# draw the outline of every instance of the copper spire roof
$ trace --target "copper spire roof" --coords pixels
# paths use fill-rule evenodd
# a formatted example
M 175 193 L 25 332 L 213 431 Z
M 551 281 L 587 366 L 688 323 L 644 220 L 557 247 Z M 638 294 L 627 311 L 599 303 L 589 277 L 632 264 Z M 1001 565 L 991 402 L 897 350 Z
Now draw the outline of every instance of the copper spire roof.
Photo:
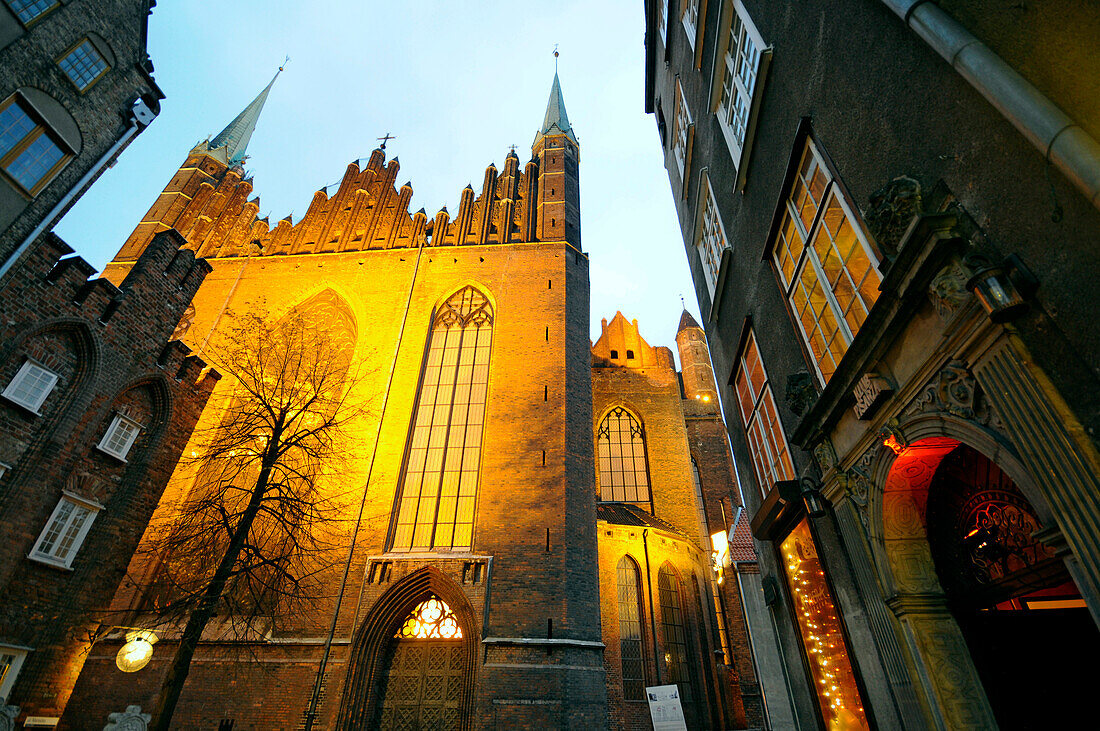
M 576 144 L 577 142 L 569 122 L 557 72 L 555 71 L 549 98 L 542 126 L 535 139 L 535 145 L 543 136 L 563 134 Z
M 244 160 L 248 143 L 256 127 L 257 122 L 273 84 L 283 69 L 281 65 L 274 77 L 255 99 L 214 138 L 207 144 L 210 150 L 226 147 L 227 163 L 231 166 Z

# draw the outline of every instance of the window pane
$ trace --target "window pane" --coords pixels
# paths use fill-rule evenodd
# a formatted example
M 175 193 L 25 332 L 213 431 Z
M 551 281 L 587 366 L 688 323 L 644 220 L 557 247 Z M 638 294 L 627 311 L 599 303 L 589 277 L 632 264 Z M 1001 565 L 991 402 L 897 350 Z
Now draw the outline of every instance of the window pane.
M 59 61 L 59 66 L 80 90 L 84 90 L 101 75 L 107 70 L 107 63 L 90 41 L 86 39 Z
M 57 0 L 5 0 L 11 9 L 23 23 L 28 23 L 44 13 L 58 4 Z
M 625 700 L 645 700 L 645 679 L 643 649 L 643 641 L 638 570 L 633 561 L 629 558 L 624 556 L 617 565 L 618 602 L 620 641 L 620 653 L 622 669 L 623 692 Z
M 391 537 L 391 550 L 461 550 L 471 548 L 473 509 L 476 493 L 492 331 L 492 308 L 483 294 L 472 287 L 465 287 L 447 300 L 436 315 L 426 356 L 423 382 L 414 412 L 414 422 L 398 504 L 398 516 Z
M 31 410 L 37 410 L 52 390 L 57 380 L 57 375 L 48 370 L 28 361 L 22 365 L 14 378 L 2 392 L 5 397 Z
M 669 682 L 677 685 L 684 704 L 694 702 L 694 686 L 692 674 L 692 656 L 682 599 L 682 589 L 679 579 L 665 566 L 658 571 L 658 585 L 660 600 L 663 643 L 665 654 L 664 658 L 668 673 Z
M 869 729 L 858 687 L 847 650 L 840 620 L 807 521 L 805 517 L 781 544 L 780 550 L 807 661 L 812 674 L 819 707 L 827 727 L 846 730 Z
M 35 123 L 21 107 L 20 102 L 15 100 L 0 112 L 0 156 L 6 155 L 36 127 Z
M 598 468 L 600 476 L 600 500 L 608 501 L 646 502 L 650 499 L 648 477 L 646 466 L 646 447 L 641 425 L 633 415 L 621 407 L 616 407 L 604 418 L 597 431 Z
M 53 168 L 63 157 L 63 151 L 43 132 L 38 135 L 15 159 L 8 163 L 5 169 L 25 190 L 31 191 Z

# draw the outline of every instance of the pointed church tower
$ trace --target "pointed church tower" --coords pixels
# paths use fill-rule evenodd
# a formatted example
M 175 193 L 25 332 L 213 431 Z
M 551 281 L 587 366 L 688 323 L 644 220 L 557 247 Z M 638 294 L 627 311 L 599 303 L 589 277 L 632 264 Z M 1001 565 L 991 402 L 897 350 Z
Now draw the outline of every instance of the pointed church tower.
M 114 262 L 134 262 L 157 233 L 172 228 L 182 233 L 195 217 L 193 213 L 204 207 L 204 215 L 209 215 L 207 201 L 219 204 L 218 211 L 233 201 L 242 205 L 253 188 L 250 179 L 244 179 L 243 161 L 247 158 L 246 149 L 274 82 L 282 70 L 281 65 L 276 74 L 256 98 L 217 135 L 194 146 L 179 169 L 115 256 Z M 117 272 L 110 266 L 104 270 L 104 276 L 113 281 L 124 272 Z
M 707 412 L 717 412 L 717 394 L 714 376 L 705 334 L 701 327 L 686 309 L 682 313 L 676 336 L 677 347 L 680 360 L 684 391 L 686 398 L 699 404 Z
M 565 240 L 579 250 L 581 246 L 581 229 L 579 199 L 579 144 L 569 122 L 556 69 L 543 123 L 532 144 L 532 154 L 539 166 L 536 238 L 541 241 Z

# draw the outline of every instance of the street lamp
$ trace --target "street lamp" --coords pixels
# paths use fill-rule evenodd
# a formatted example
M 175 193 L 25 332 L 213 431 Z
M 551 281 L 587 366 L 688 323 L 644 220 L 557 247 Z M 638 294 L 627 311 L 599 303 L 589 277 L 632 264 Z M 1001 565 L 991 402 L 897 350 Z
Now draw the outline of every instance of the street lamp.
M 152 631 L 144 630 L 135 630 L 127 633 L 126 638 L 127 642 L 121 647 L 116 657 L 116 665 L 121 671 L 130 673 L 139 671 L 149 663 L 153 654 L 153 645 L 158 639 Z

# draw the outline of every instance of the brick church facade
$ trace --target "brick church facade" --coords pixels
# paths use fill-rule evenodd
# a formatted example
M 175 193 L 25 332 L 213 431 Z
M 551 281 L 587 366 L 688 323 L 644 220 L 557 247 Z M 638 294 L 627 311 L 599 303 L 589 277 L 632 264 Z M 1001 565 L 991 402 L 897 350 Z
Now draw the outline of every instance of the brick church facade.
M 121 281 L 162 231 L 175 228 L 212 268 L 184 318 L 183 341 L 198 350 L 232 325 L 237 313 L 264 310 L 274 317 L 306 312 L 347 344 L 366 376 L 354 386 L 371 406 L 348 428 L 344 464 L 324 488 L 362 500 L 363 523 L 356 534 L 353 508 L 340 541 L 354 545 L 342 607 L 329 600 L 314 615 L 296 617 L 274 636 L 231 641 L 211 625 L 196 655 L 173 723 L 180 728 L 301 729 L 334 610 L 335 632 L 315 723 L 318 728 L 643 728 L 649 725 L 645 686 L 678 683 L 692 728 L 744 728 L 761 713 L 753 661 L 738 596 L 721 572 L 740 503 L 702 330 L 686 313 L 676 340 L 684 373 L 678 375 L 670 349 L 650 347 L 619 313 L 594 345 L 589 340 L 589 259 L 581 247 L 578 145 L 555 74 L 547 110 L 526 164 L 513 151 L 485 173 L 480 193 L 464 188 L 456 214 L 410 212 L 411 185 L 396 186 L 399 165 L 381 149 L 350 165 L 336 191 L 319 190 L 301 221 L 257 219 L 259 204 L 242 164 L 245 148 L 271 85 L 219 136 L 196 146 L 104 274 Z M 179 632 L 163 626 L 152 664 L 131 676 L 116 670 L 111 640 L 93 647 L 60 728 L 100 728 L 108 713 L 136 703 L 150 709 Z M 132 627 L 152 625 L 140 586 L 156 569 L 137 558 L 114 602 Z M 153 523 L 167 519 L 195 483 L 181 468 L 167 488 Z M 217 421 L 225 388 L 215 392 L 202 423 Z

